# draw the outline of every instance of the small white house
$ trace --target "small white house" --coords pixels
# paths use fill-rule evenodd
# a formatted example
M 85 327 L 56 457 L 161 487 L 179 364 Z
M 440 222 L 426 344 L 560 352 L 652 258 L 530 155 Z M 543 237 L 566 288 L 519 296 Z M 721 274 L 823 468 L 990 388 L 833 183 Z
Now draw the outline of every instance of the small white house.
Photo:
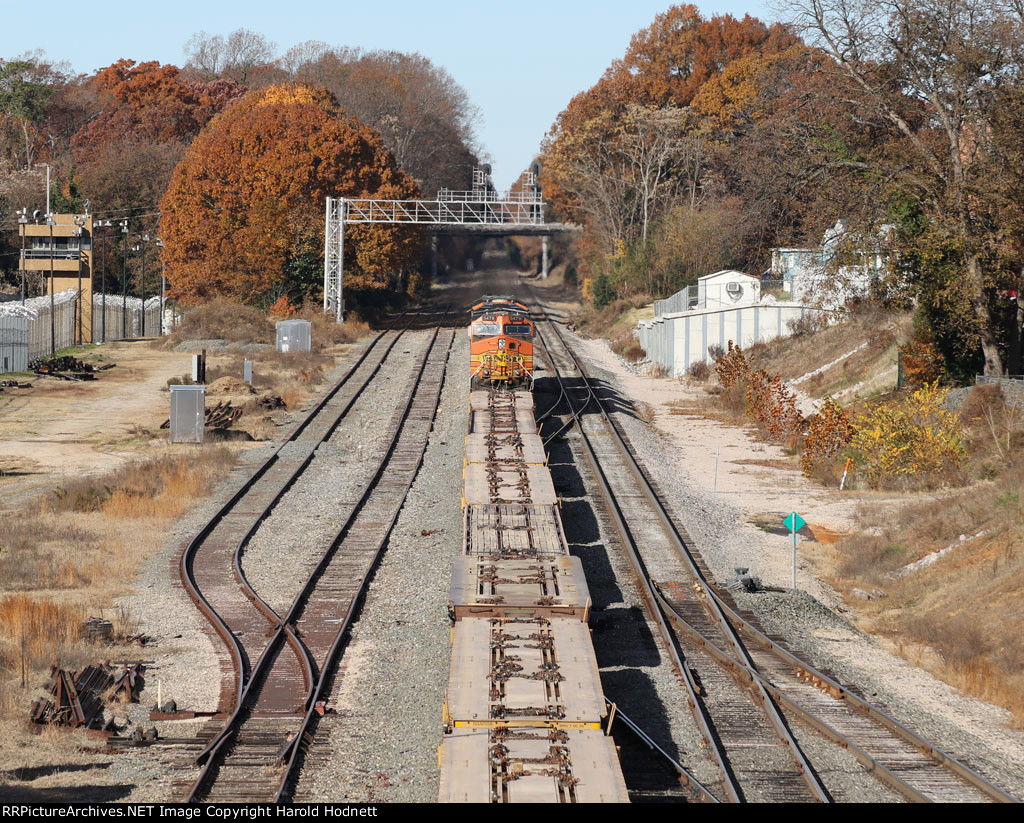
M 816 248 L 772 248 L 771 276 L 783 281 L 783 288 L 796 301 L 836 308 L 842 307 L 848 299 L 866 295 L 872 281 L 883 274 L 890 261 L 891 237 L 894 227 L 888 224 L 880 227 L 877 236 L 871 238 L 853 237 L 844 220 L 839 220 L 832 228 L 825 232 L 821 246 Z M 850 256 L 850 262 L 839 266 L 836 261 L 837 255 L 852 243 L 858 248 Z
M 709 309 L 733 307 L 756 304 L 760 298 L 760 281 L 755 277 L 736 270 L 721 270 L 721 271 L 699 278 L 697 286 L 697 302 L 692 308 Z

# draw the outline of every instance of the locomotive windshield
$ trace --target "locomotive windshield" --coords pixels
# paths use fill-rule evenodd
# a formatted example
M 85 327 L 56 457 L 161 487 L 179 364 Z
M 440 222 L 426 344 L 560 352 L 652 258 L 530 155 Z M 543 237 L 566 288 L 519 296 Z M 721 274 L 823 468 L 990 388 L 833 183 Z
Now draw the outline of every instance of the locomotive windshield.
M 522 337 L 530 337 L 531 333 L 531 328 L 529 324 L 521 323 L 516 324 L 506 324 L 504 327 L 504 333 L 508 335 Z
M 477 323 L 472 326 L 472 332 L 474 337 L 486 337 L 498 335 L 500 332 L 500 326 L 496 323 Z

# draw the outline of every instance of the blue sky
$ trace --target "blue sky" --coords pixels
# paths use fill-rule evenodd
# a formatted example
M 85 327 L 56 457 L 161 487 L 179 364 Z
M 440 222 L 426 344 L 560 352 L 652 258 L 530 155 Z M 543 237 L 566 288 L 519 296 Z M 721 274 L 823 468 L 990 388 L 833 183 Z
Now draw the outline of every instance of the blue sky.
M 337 45 L 419 52 L 445 68 L 465 88 L 482 115 L 477 131 L 479 144 L 492 158 L 496 186 L 506 188 L 530 161 L 547 129 L 572 96 L 593 84 L 612 60 L 623 54 L 633 33 L 646 26 L 672 3 L 647 0 L 565 0 L 501 2 L 465 2 L 458 0 L 363 2 L 220 2 L 181 0 L 157 4 L 96 4 L 58 1 L 39 6 L 26 0 L 0 0 L 0 57 L 10 58 L 40 47 L 51 60 L 66 59 L 76 72 L 89 73 L 122 57 L 182 64 L 184 43 L 198 30 L 225 35 L 242 26 L 260 32 L 276 43 L 280 54 L 296 43 L 314 39 Z M 728 12 L 740 18 L 746 12 L 765 20 L 776 19 L 764 0 L 696 2 L 706 16 Z

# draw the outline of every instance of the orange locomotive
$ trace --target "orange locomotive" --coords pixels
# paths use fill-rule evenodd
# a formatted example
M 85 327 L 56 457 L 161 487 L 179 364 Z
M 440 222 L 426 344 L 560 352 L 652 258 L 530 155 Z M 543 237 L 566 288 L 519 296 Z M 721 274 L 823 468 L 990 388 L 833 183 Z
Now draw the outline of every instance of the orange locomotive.
M 469 330 L 471 345 L 471 382 L 473 386 L 496 382 L 503 382 L 510 386 L 519 385 L 532 386 L 534 370 L 533 361 L 533 345 L 534 327 L 526 306 L 511 296 L 485 295 L 471 308 L 471 324 Z

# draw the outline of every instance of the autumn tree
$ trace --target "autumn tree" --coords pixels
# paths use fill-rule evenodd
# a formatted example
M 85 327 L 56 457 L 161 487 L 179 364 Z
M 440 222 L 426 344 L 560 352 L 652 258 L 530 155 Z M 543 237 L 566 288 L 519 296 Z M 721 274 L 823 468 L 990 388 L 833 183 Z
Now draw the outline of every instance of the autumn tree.
M 66 73 L 42 60 L 41 53 L 27 55 L 14 60 L 0 60 L 0 140 L 4 157 L 9 160 L 16 169 L 31 168 L 35 160 L 40 141 L 45 138 L 41 132 L 47 113 L 47 107 L 50 100 L 67 81 Z
M 992 184 L 1001 171 L 992 140 L 993 103 L 1001 90 L 1019 85 L 1024 43 L 1024 28 L 1019 14 L 1000 0 L 793 0 L 790 5 L 816 45 L 833 59 L 837 71 L 856 88 L 857 117 L 885 127 L 892 136 L 893 150 L 870 158 L 878 175 L 890 181 L 889 190 L 905 214 L 919 214 L 921 219 L 903 227 L 904 250 L 916 256 L 919 272 L 926 275 L 933 260 L 938 265 L 937 276 L 947 277 L 952 264 L 959 274 L 952 286 L 963 296 L 969 324 L 966 334 L 975 336 L 985 374 L 1002 374 L 1001 329 L 996 293 L 1000 288 L 998 258 L 1001 243 L 999 225 L 991 223 L 989 205 L 998 188 Z
M 97 73 L 93 80 L 103 107 L 96 118 L 75 135 L 72 145 L 74 150 L 80 154 L 98 150 L 120 140 L 129 139 L 158 143 L 189 143 L 213 116 L 244 93 L 245 89 L 230 80 L 218 79 L 207 82 L 187 81 L 177 67 L 152 61 L 143 63 L 122 59 Z
M 80 184 L 89 194 L 95 210 L 114 210 L 124 216 L 154 211 L 165 190 L 171 174 L 189 144 L 212 117 L 244 93 L 244 88 L 228 80 L 219 79 L 208 82 L 186 80 L 177 67 L 152 61 L 138 64 L 130 60 L 120 60 L 99 72 L 90 80 L 101 108 L 71 139 L 71 155 Z
M 811 47 L 797 45 L 773 54 L 752 53 L 729 64 L 702 86 L 692 102 L 692 111 L 702 119 L 709 136 L 707 195 L 711 203 L 730 199 L 739 209 L 737 254 L 739 265 L 763 272 L 771 246 L 817 244 L 825 230 L 842 218 L 871 214 L 875 224 L 886 221 L 885 200 L 870 183 L 878 179 L 865 157 L 887 142 L 884 132 L 865 123 L 848 101 L 854 92 L 845 78 L 835 76 L 832 60 Z
M 275 61 L 276 46 L 263 35 L 244 28 L 239 28 L 226 36 L 208 34 L 204 31 L 196 32 L 185 45 L 186 66 L 194 71 L 205 81 L 225 78 L 242 85 L 253 85 L 254 74 L 265 75 Z
M 749 16 L 739 20 L 727 14 L 705 19 L 694 5 L 678 5 L 657 16 L 651 25 L 634 35 L 624 58 L 615 61 L 592 88 L 576 96 L 559 116 L 543 146 L 543 189 L 561 217 L 584 223 L 588 230 L 580 243 L 585 268 L 612 266 L 615 280 L 631 279 L 663 288 L 678 281 L 680 268 L 653 274 L 647 271 L 653 261 L 667 261 L 663 251 L 650 246 L 651 227 L 673 211 L 675 225 L 739 225 L 733 218 L 735 197 L 722 186 L 726 178 L 713 167 L 716 156 L 709 126 L 692 104 L 701 88 L 735 62 L 750 56 L 765 56 L 783 52 L 800 42 L 787 26 L 769 26 Z M 697 220 L 683 215 L 680 206 L 693 212 L 706 207 L 714 211 L 713 220 Z M 657 231 L 656 243 L 679 238 L 679 233 Z M 639 125 L 636 118 L 640 111 L 649 124 Z
M 611 244 L 646 238 L 649 227 L 685 184 L 692 185 L 694 176 L 681 174 L 686 167 L 700 165 L 700 138 L 689 133 L 686 111 L 671 107 L 659 109 L 632 106 L 621 117 L 605 111 L 571 132 L 550 151 L 545 161 L 562 175 L 563 189 L 572 195 L 578 210 Z
M 477 164 L 473 124 L 479 115 L 462 87 L 443 69 L 421 55 L 379 50 L 364 52 L 357 50 L 331 48 L 317 41 L 310 41 L 287 51 L 281 62 L 297 81 L 321 85 L 333 93 L 344 110 L 376 130 L 400 167 L 412 175 L 420 189 L 427 196 L 432 196 L 441 188 L 469 189 L 472 168 Z
M 319 286 L 324 244 L 323 206 L 326 196 L 372 197 L 403 200 L 417 195 L 412 179 L 399 169 L 375 132 L 343 111 L 329 92 L 309 86 L 287 84 L 251 93 L 213 120 L 191 145 L 174 173 L 161 205 L 165 260 L 173 294 L 190 303 L 223 294 L 251 303 L 271 303 L 284 293 L 296 301 Z M 415 261 L 419 246 L 419 236 L 406 230 L 367 225 L 346 231 L 345 256 L 346 290 L 380 292 L 395 287 L 398 274 Z
M 761 21 L 746 14 L 741 21 L 727 14 L 704 19 L 696 6 L 687 4 L 672 7 L 657 16 L 650 26 L 633 35 L 625 56 L 611 65 L 604 77 L 613 82 L 617 81 L 630 90 L 632 97 L 647 106 L 673 104 L 679 106 L 688 105 L 702 85 L 733 61 L 752 53 L 769 54 L 781 51 L 797 43 L 798 39 L 787 27 L 777 24 L 767 26 Z

